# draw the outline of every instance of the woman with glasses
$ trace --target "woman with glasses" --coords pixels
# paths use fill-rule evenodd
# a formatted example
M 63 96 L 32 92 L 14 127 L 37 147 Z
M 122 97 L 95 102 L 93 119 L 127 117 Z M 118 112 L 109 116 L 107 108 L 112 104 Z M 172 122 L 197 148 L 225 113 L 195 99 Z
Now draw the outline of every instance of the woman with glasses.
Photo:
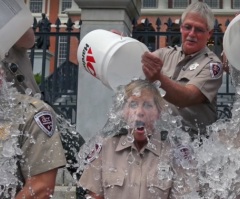
M 95 148 L 88 156 L 80 155 L 78 156 L 84 158 L 80 161 L 87 164 L 80 179 L 79 185 L 87 190 L 88 198 L 101 199 L 155 199 L 159 198 L 163 199 L 174 198 L 179 198 L 195 189 L 196 191 L 194 172 L 191 168 L 185 170 L 179 165 L 178 167 L 174 160 L 168 137 L 165 131 L 161 131 L 162 126 L 156 122 L 160 122 L 161 114 L 164 108 L 164 102 L 157 88 L 147 80 L 135 80 L 124 87 L 123 91 L 119 92 L 114 99 L 114 111 L 109 115 L 116 115 L 113 125 L 117 125 L 110 132 L 104 133 L 105 138 L 99 140 L 92 144 Z M 182 154 L 185 159 L 189 158 L 189 150 L 181 148 L 178 152 Z M 80 153 L 85 154 L 84 147 Z M 119 118 L 122 122 L 117 122 Z
M 216 110 L 216 95 L 222 83 L 222 78 L 223 68 L 219 59 L 207 46 L 207 42 L 212 36 L 214 25 L 214 16 L 209 6 L 205 3 L 197 1 L 189 5 L 183 13 L 181 17 L 181 24 L 180 28 L 182 44 L 180 46 L 160 48 L 152 53 L 145 52 L 142 57 L 143 71 L 148 80 L 153 82 L 157 80 L 161 80 L 161 86 L 166 92 L 164 98 L 172 109 L 174 115 L 178 115 L 182 116 L 182 120 L 185 130 L 188 131 L 193 138 L 200 133 L 201 134 L 206 134 L 206 126 L 211 124 L 216 121 L 217 117 Z

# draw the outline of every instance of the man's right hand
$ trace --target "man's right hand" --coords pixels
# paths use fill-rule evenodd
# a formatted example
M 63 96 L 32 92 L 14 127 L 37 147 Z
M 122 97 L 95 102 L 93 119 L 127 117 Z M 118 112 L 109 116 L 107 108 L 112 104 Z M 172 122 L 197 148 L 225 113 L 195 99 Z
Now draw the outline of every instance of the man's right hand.
M 157 80 L 159 80 L 161 71 L 163 64 L 162 60 L 156 56 L 152 53 L 148 52 L 145 52 L 142 56 L 142 61 L 141 61 L 143 65 L 142 66 L 143 71 L 146 77 L 149 81 L 153 82 Z

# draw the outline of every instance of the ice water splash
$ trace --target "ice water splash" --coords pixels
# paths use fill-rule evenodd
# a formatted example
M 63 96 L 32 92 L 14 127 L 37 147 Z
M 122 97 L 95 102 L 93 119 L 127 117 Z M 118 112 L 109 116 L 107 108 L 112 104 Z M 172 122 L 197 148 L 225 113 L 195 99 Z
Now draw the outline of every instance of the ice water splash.
M 238 110 L 239 106 L 239 99 L 234 104 L 232 112 L 232 118 L 229 120 L 219 120 L 210 126 L 208 129 L 209 138 L 202 138 L 202 145 L 198 148 L 196 152 L 198 164 L 198 173 L 200 186 L 202 187 L 202 193 L 205 198 L 212 198 L 216 197 L 223 198 L 237 198 L 240 194 L 240 180 L 239 176 L 240 170 L 240 146 L 239 115 L 240 111 Z
M 239 71 L 233 67 L 230 68 L 231 74 L 232 82 L 235 88 L 236 88 L 235 101 L 232 108 L 232 118 L 227 120 L 219 120 L 207 128 L 208 138 L 202 138 L 202 143 L 199 147 L 195 152 L 197 157 L 198 165 L 198 171 L 199 183 L 202 189 L 202 198 L 223 198 L 234 199 L 240 197 L 240 180 L 239 176 L 240 172 L 240 116 L 240 71 Z
M 188 194 L 185 198 L 189 198 L 189 191 L 193 196 L 196 191 L 196 176 L 193 170 L 193 167 L 196 166 L 194 159 L 194 151 L 193 147 L 190 142 L 190 138 L 188 134 L 182 130 L 181 117 L 176 117 L 172 116 L 171 108 L 166 107 L 167 112 L 162 112 L 159 120 L 154 124 L 156 129 L 154 133 L 159 133 L 164 130 L 168 132 L 167 138 L 164 142 L 168 143 L 169 155 L 166 159 L 170 160 L 165 162 L 159 157 L 159 165 L 156 165 L 156 172 L 158 175 L 153 177 L 161 182 L 164 180 L 172 180 L 174 177 L 178 179 L 177 184 L 179 185 L 179 189 L 185 189 L 185 185 L 189 188 Z M 136 118 L 131 118 L 135 122 L 133 126 L 127 125 L 123 118 L 123 113 L 122 111 L 126 101 L 125 96 L 126 95 L 122 87 L 118 91 L 114 99 L 112 108 L 110 110 L 109 117 L 107 122 L 103 129 L 96 135 L 82 146 L 79 153 L 78 152 L 79 171 L 83 171 L 83 170 L 88 168 L 89 166 L 88 158 L 93 159 L 98 157 L 98 155 L 94 153 L 97 144 L 102 143 L 105 138 L 114 136 L 120 133 L 122 134 L 128 134 L 127 139 L 120 144 L 124 145 L 134 142 L 134 138 L 131 134 L 131 129 L 137 127 L 140 123 L 136 122 Z M 189 178 L 185 181 L 184 181 L 182 175 L 179 179 L 174 173 L 172 167 L 174 163 L 174 169 L 183 170 L 187 170 L 183 173 Z M 135 153 L 130 152 L 127 156 L 126 160 L 130 166 L 135 163 Z M 147 147 L 153 151 L 156 151 L 158 147 L 155 143 L 156 140 L 152 141 L 151 136 L 148 140 L 148 144 Z M 174 159 L 178 159 L 174 156 L 175 150 L 183 150 L 184 152 L 179 154 L 178 160 L 170 164 L 169 165 L 169 161 L 174 161 Z M 135 96 L 140 96 L 141 92 L 136 88 L 132 94 Z M 150 187 L 149 191 L 152 192 L 155 190 Z M 145 127 L 145 123 L 144 125 L 141 124 L 141 126 Z M 174 142 L 177 138 L 178 142 Z M 185 183 L 183 185 L 183 180 Z M 184 199 L 184 195 L 182 198 Z M 121 130 L 124 129 L 125 131 Z
M 158 90 L 162 98 L 163 97 L 166 95 L 166 91 L 161 88 L 160 89 L 161 83 L 158 79 L 157 81 L 153 82 L 154 85 Z
M 101 136 L 105 137 L 109 136 L 113 136 L 123 128 L 127 128 L 127 126 L 125 122 L 122 117 L 123 105 L 124 107 L 125 101 L 125 95 L 124 87 L 120 86 L 117 91 L 113 99 L 113 103 L 112 106 L 109 111 L 108 118 L 108 119 L 105 125 L 101 131 L 100 132 Z
M 18 138 L 22 135 L 18 128 L 20 124 L 24 124 L 26 115 L 25 116 L 26 110 L 25 102 L 21 102 L 19 99 L 19 94 L 16 89 L 12 87 L 12 83 L 5 82 L 4 74 L 1 72 L 0 79 L 0 139 L 0 198 L 4 197 L 5 198 L 14 198 L 16 191 L 17 186 L 22 185 L 16 176 L 16 172 L 18 167 L 16 162 L 18 161 L 17 156 L 19 156 L 23 153 L 19 147 Z M 2 66 L 0 63 L 0 72 L 2 70 Z

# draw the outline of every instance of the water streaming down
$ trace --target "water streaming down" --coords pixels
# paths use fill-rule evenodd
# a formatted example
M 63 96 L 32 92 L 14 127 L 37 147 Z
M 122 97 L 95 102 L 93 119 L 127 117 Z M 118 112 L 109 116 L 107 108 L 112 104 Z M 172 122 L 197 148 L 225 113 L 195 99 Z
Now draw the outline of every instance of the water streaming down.
M 0 198 L 15 198 L 16 193 L 23 185 L 23 180 L 20 173 L 20 166 L 19 162 L 23 163 L 24 159 L 20 156 L 24 153 L 20 148 L 21 140 L 28 139 L 30 143 L 35 144 L 36 141 L 31 132 L 23 131 L 25 132 L 19 131 L 19 125 L 23 126 L 30 115 L 34 115 L 38 110 L 34 106 L 30 105 L 31 101 L 27 100 L 28 98 L 23 97 L 13 86 L 14 82 L 6 82 L 0 65 Z M 78 151 L 81 145 L 84 141 L 80 135 L 76 131 L 75 126 L 70 124 L 62 115 L 56 115 L 57 123 L 59 130 L 60 128 L 62 143 L 68 148 L 64 148 L 66 151 L 65 155 L 68 161 L 66 166 L 69 170 L 74 171 L 74 169 L 78 167 L 77 163 L 74 158 Z M 24 91 L 26 95 L 32 95 L 32 90 L 28 88 Z M 34 95 L 34 98 L 40 99 L 42 94 L 38 93 Z M 71 173 L 74 179 L 77 180 L 80 178 L 76 175 Z M 46 140 L 42 140 L 41 144 L 45 144 Z M 44 159 L 44 158 L 38 162 L 43 162 L 47 160 Z M 57 142 L 51 144 L 55 145 L 60 144 Z M 32 168 L 29 167 L 29 176 Z M 49 150 L 49 154 L 53 151 Z M 30 187 L 30 191 L 33 192 L 33 191 Z
M 181 190 L 185 189 L 189 191 L 187 195 L 181 197 L 187 199 L 193 196 L 197 199 L 198 198 L 194 196 L 198 196 L 196 187 L 198 187 L 196 180 L 196 162 L 194 153 L 195 149 L 198 144 L 191 142 L 190 136 L 182 130 L 181 117 L 177 116 L 177 117 L 172 116 L 171 111 L 166 104 L 166 111 L 163 111 L 159 120 L 155 124 L 156 133 L 159 133 L 163 131 L 167 132 L 166 142 L 168 142 L 170 146 L 170 151 L 169 153 L 171 157 L 168 158 L 175 163 L 170 163 L 176 165 L 180 168 L 176 170 L 184 169 L 185 173 L 188 178 L 187 180 L 182 176 L 175 176 L 174 172 L 169 168 L 173 165 L 169 165 L 169 162 L 165 162 L 159 158 L 159 165 L 157 166 L 158 172 L 158 176 L 149 176 L 146 173 L 146 177 L 151 179 L 153 178 L 157 178 L 160 180 L 167 179 L 171 180 L 175 177 L 175 182 L 179 185 L 178 189 Z M 78 155 L 79 165 L 79 171 L 83 171 L 84 169 L 88 169 L 89 163 L 87 160 L 90 155 L 92 159 L 98 158 L 92 156 L 96 155 L 96 145 L 103 143 L 105 137 L 112 137 L 116 135 L 120 132 L 128 133 L 127 138 L 125 141 L 130 143 L 134 142 L 134 138 L 130 132 L 127 132 L 132 128 L 131 124 L 126 124 L 123 118 L 123 108 L 125 104 L 125 93 L 123 87 L 120 87 L 117 92 L 113 100 L 113 104 L 108 116 L 109 116 L 108 120 L 106 124 L 102 130 L 97 133 L 97 135 L 85 143 L 82 147 Z M 132 151 L 128 155 L 126 161 L 128 162 L 129 166 L 135 163 L 136 159 Z M 150 137 L 148 140 L 148 147 L 153 150 L 157 150 Z M 141 90 L 135 89 L 132 94 L 134 96 L 141 96 Z M 148 188 L 149 193 L 154 193 L 153 185 Z M 137 121 L 134 125 L 144 126 L 145 125 L 138 122 Z M 159 88 L 159 84 L 155 82 L 155 87 Z M 160 94 L 164 93 L 159 89 Z M 128 171 L 126 171 L 125 175 L 128 175 Z M 132 118 L 133 122 L 136 118 Z M 122 143 L 123 146 L 127 143 Z M 130 184 L 128 188 L 131 188 Z M 182 181 L 186 180 L 185 182 Z
M 160 160 L 158 166 L 158 175 L 153 177 L 161 180 L 165 178 L 170 179 L 176 177 L 178 186 L 179 189 L 183 189 L 185 185 L 182 182 L 183 178 L 188 178 L 187 185 L 192 191 L 181 197 L 184 199 L 207 199 L 221 198 L 234 199 L 240 196 L 240 139 L 240 72 L 232 67 L 231 72 L 232 82 L 236 89 L 236 98 L 232 110 L 232 118 L 227 120 L 219 120 L 208 127 L 207 130 L 208 137 L 203 136 L 190 142 L 189 134 L 182 130 L 181 116 L 172 116 L 172 111 L 167 105 L 161 115 L 161 119 L 156 122 L 155 127 L 158 132 L 168 132 L 167 139 L 171 146 L 171 157 L 179 166 L 186 170 L 187 175 L 185 177 L 181 176 L 172 176 L 175 175 L 167 169 L 169 165 Z M 95 138 L 91 139 L 79 154 L 79 161 L 81 170 L 85 168 L 87 163 L 85 162 L 86 155 L 90 153 L 94 147 L 96 143 L 102 143 L 103 137 L 114 136 L 123 126 L 127 131 L 129 127 L 122 118 L 122 110 L 124 103 L 124 92 L 121 88 L 114 99 L 114 102 L 109 114 L 109 119 L 105 126 L 98 134 Z M 129 153 L 127 160 L 130 164 L 134 164 L 135 158 L 132 153 Z M 142 94 L 136 90 L 133 95 L 137 96 Z M 149 146 L 154 147 L 151 143 L 151 138 L 148 141 Z M 129 143 L 133 141 L 131 135 L 128 139 Z M 159 87 L 159 83 L 154 82 L 156 86 Z M 155 191 L 150 187 L 149 192 Z M 196 176 L 198 180 L 196 183 Z
M 20 156 L 22 153 L 21 149 L 19 148 L 18 139 L 21 133 L 18 129 L 19 124 L 24 124 L 25 114 L 24 116 L 25 110 L 25 105 L 24 101 L 19 107 L 17 105 L 19 101 L 16 101 L 16 97 L 18 93 L 15 88 L 12 87 L 12 83 L 5 82 L 4 74 L 1 71 L 0 75 L 0 135 L 0 198 L 4 197 L 5 198 L 14 198 L 17 186 L 21 185 L 16 176 L 17 166 L 17 156 Z M 0 65 L 0 72 L 1 70 L 2 65 Z
M 232 199 L 240 197 L 240 177 L 239 179 L 240 171 L 240 120 L 239 122 L 240 114 L 240 96 L 238 91 L 240 90 L 240 72 L 233 67 L 230 67 L 230 73 L 232 78 L 232 82 L 236 89 L 235 100 L 232 109 L 232 118 L 227 120 L 219 120 L 208 127 L 209 138 L 202 138 L 202 144 L 195 152 L 197 157 L 198 165 L 198 172 L 199 182 L 202 189 L 202 193 L 203 197 L 208 198 L 225 198 Z

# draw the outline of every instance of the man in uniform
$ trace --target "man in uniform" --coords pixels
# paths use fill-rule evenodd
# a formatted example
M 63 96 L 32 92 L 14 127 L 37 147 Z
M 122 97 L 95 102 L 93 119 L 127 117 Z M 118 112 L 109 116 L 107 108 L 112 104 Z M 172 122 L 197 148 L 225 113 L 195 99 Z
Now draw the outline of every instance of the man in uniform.
M 27 51 L 28 49 L 33 47 L 35 40 L 35 36 L 32 28 L 29 28 L 17 42 L 13 46 L 6 55 L 5 59 L 3 61 L 3 69 L 5 72 L 7 81 L 15 83 L 12 85 L 17 88 L 18 92 L 39 98 L 41 97 L 41 92 L 34 78 L 32 67 Z M 77 164 L 76 155 L 75 157 L 76 152 L 80 150 L 81 145 L 85 142 L 80 133 L 75 132 L 75 127 L 70 124 L 65 117 L 63 117 L 61 112 L 57 109 L 52 106 L 53 110 L 56 115 L 56 124 L 60 134 L 62 144 L 65 150 L 64 151 L 66 159 L 68 164 L 67 168 L 72 176 L 76 174 L 78 179 L 80 176 L 80 174 L 76 173 L 78 168 L 76 162 Z M 80 189 L 76 189 L 79 193 L 78 195 L 82 194 Z
M 0 196 L 6 198 L 24 199 L 39 198 L 49 198 L 53 195 L 58 168 L 65 166 L 66 161 L 61 141 L 59 132 L 57 131 L 55 114 L 52 108 L 39 99 L 17 93 L 16 88 L 10 87 L 1 74 L 0 95 L 1 110 L 0 115 L 0 125 L 1 129 L 0 134 L 0 139 L 1 143 L 0 152 L 1 176 L 6 177 L 4 181 L 0 181 L 1 189 Z
M 206 126 L 211 124 L 216 121 L 217 117 L 216 110 L 216 96 L 222 82 L 222 74 L 223 72 L 222 65 L 218 57 L 211 51 L 207 47 L 207 42 L 210 38 L 213 32 L 214 22 L 214 16 L 210 8 L 206 3 L 200 2 L 194 2 L 188 6 L 182 15 L 181 19 L 182 23 L 181 26 L 182 42 L 182 46 L 168 47 L 159 49 L 152 53 L 147 52 L 142 56 L 143 70 L 147 79 L 153 82 L 156 81 L 161 81 L 161 88 L 165 90 L 166 92 L 164 99 L 169 102 L 169 107 L 172 109 L 173 115 L 178 115 L 182 116 L 182 122 L 185 130 L 189 132 L 191 136 L 195 137 L 198 134 L 206 134 Z

